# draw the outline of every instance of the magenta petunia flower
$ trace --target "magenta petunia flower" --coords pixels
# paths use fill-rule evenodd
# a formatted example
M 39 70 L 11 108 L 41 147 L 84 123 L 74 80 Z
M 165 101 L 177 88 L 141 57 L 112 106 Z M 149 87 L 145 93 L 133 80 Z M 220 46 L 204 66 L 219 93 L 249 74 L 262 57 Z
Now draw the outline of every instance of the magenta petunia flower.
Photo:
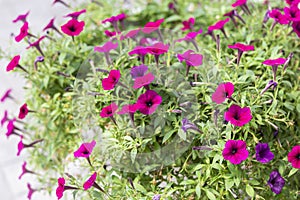
M 26 161 L 25 161 L 22 166 L 22 172 L 18 179 L 21 179 L 22 178 L 24 174 L 28 173 L 33 174 L 34 174 L 36 173 L 32 171 L 27 169 L 26 167 L 27 163 Z
M 133 88 L 136 89 L 140 88 L 144 86 L 149 89 L 148 85 L 155 79 L 155 76 L 151 73 L 149 73 L 141 77 L 138 77 L 135 79 Z
M 300 39 L 300 22 L 293 22 L 292 25 L 293 30 L 297 35 Z
M 137 104 L 135 103 L 133 104 L 128 104 L 123 106 L 121 110 L 116 114 L 119 114 L 121 115 L 126 114 L 135 113 L 139 108 Z
M 121 76 L 120 71 L 118 70 L 111 70 L 108 77 L 103 79 L 102 82 L 102 86 L 104 90 L 110 90 L 114 89 L 115 85 L 118 83 Z
M 194 53 L 193 50 L 188 50 L 182 54 L 177 54 L 177 57 L 180 62 L 186 61 L 186 76 L 188 76 L 189 72 L 191 66 L 195 67 L 199 66 L 203 64 L 203 55 Z
M 136 46 L 132 51 L 128 52 L 128 55 L 136 55 L 134 54 L 138 55 L 142 63 L 144 63 L 144 59 L 146 54 L 150 52 L 149 51 L 146 47 L 140 46 Z
M 89 143 L 85 143 L 81 144 L 81 145 L 74 153 L 74 157 L 76 158 L 85 157 L 83 158 L 88 158 L 92 152 L 96 144 L 96 141 L 94 140 Z
M 105 107 L 101 110 L 100 115 L 102 118 L 113 117 L 113 116 L 116 112 L 118 110 L 118 106 L 114 103 L 110 104 L 110 105 Z
M 149 53 L 153 55 L 154 55 L 156 63 L 157 63 L 158 66 L 159 62 L 159 56 L 163 54 L 168 52 L 169 48 L 169 45 L 166 45 L 160 42 L 158 42 L 151 46 L 147 46 L 146 49 L 147 47 L 148 53 Z
M 153 32 L 154 31 L 158 30 L 160 26 L 164 21 L 163 17 L 162 19 L 160 19 L 154 22 L 148 22 L 144 27 L 142 30 L 142 32 L 146 33 L 148 34 Z
M 270 30 L 272 31 L 276 24 L 278 23 L 283 25 L 288 24 L 289 24 L 290 21 L 287 15 L 282 14 L 278 9 L 274 9 L 270 11 L 269 14 L 268 14 L 270 18 L 274 19 L 274 21 L 272 25 Z
M 27 13 L 19 15 L 16 19 L 13 20 L 13 23 L 15 23 L 19 21 L 26 22 L 26 19 L 30 12 L 29 10 Z
M 28 34 L 28 22 L 25 21 L 23 25 L 20 29 L 20 33 L 15 37 L 15 41 L 18 42 L 19 42 L 25 38 Z
M 20 136 L 20 140 L 18 144 L 18 149 L 17 156 L 19 156 L 21 152 L 24 148 L 23 140 L 23 136 Z
M 1 128 L 4 124 L 4 123 L 8 121 L 9 120 L 8 117 L 8 112 L 6 109 L 4 112 L 4 115 L 2 119 L 1 120 Z
M 111 60 L 109 54 L 110 51 L 114 49 L 118 48 L 118 43 L 114 43 L 110 41 L 106 42 L 103 46 L 96 46 L 94 47 L 94 51 L 101 52 L 103 52 L 104 53 L 107 64 L 110 65 L 112 61 Z
M 161 103 L 162 101 L 162 97 L 158 95 L 155 91 L 151 90 L 147 90 L 144 94 L 142 94 L 138 97 L 137 104 L 139 108 L 139 110 L 142 114 L 149 115 L 153 113 L 154 113 L 157 108 Z
M 77 36 L 83 31 L 85 24 L 85 22 L 83 21 L 79 21 L 76 19 L 70 19 L 67 23 L 61 26 L 61 28 L 62 32 L 70 36 L 75 37 L 73 36 Z
M 251 13 L 247 5 L 247 0 L 236 0 L 236 2 L 232 4 L 232 7 L 237 8 L 235 7 L 240 7 L 245 13 L 250 15 Z
M 228 121 L 232 124 L 236 126 L 243 126 L 251 121 L 252 117 L 251 111 L 249 107 L 246 107 L 242 108 L 239 106 L 234 104 L 232 105 L 231 105 L 229 109 L 224 113 L 224 117 L 226 121 Z
M 210 35 L 213 39 L 214 40 L 216 41 L 216 39 L 214 35 L 213 31 L 217 30 L 221 30 L 221 31 L 225 37 L 226 39 L 227 37 L 227 35 L 224 28 L 225 24 L 229 22 L 230 20 L 230 18 L 226 18 L 225 20 L 221 20 L 215 23 L 215 24 L 208 27 L 208 32 L 206 34 Z
M 239 50 L 238 51 L 237 61 L 237 65 L 239 65 L 240 60 L 243 53 L 243 52 L 248 51 L 254 51 L 254 46 L 250 45 L 246 45 L 241 43 L 237 43 L 233 45 L 228 45 L 228 48 L 235 49 Z
M 104 32 L 106 36 L 111 37 L 113 37 L 117 35 L 118 33 L 114 31 L 112 32 L 108 31 L 110 30 L 105 30 Z
M 273 75 L 273 79 L 274 81 L 276 80 L 276 76 L 277 70 L 279 65 L 281 65 L 285 64 L 286 60 L 285 58 L 278 58 L 276 59 L 271 59 L 265 60 L 262 64 L 270 66 L 272 66 Z
M 286 7 L 284 8 L 284 12 L 289 21 L 296 22 L 300 21 L 300 8 L 299 10 L 298 5 L 296 5 L 292 4 L 291 7 Z
M 274 155 L 270 150 L 268 143 L 258 143 L 256 146 L 255 151 L 256 149 L 256 160 L 262 163 L 267 163 L 271 161 L 274 157 Z
M 56 195 L 58 199 L 60 199 L 64 196 L 63 195 L 65 184 L 65 180 L 62 176 L 61 178 L 58 178 L 58 187 L 56 189 Z
M 97 173 L 95 172 L 94 172 L 89 179 L 85 182 L 83 186 L 84 190 L 87 190 L 91 188 L 94 184 L 97 177 Z
M 20 107 L 19 115 L 18 118 L 20 119 L 24 119 L 27 115 L 29 111 L 27 107 L 27 104 L 26 103 L 24 104 Z
M 121 14 L 114 16 L 109 17 L 111 18 L 107 18 L 102 21 L 102 23 L 110 22 L 113 26 L 116 32 L 120 32 L 119 28 L 117 22 L 118 24 L 118 20 L 121 24 L 122 28 L 124 28 L 124 26 L 123 22 L 126 17 L 127 17 L 125 13 L 121 13 Z
M 268 181 L 268 184 L 273 192 L 276 194 L 280 194 L 285 184 L 285 181 L 278 171 L 279 170 L 274 170 L 270 173 L 270 177 Z
M 187 30 L 193 30 L 195 22 L 195 18 L 192 17 L 187 20 L 182 22 L 183 26 L 181 29 L 182 31 Z
M 146 73 L 148 69 L 148 67 L 147 66 L 142 64 L 143 65 L 137 66 L 133 66 L 130 73 L 133 79 L 135 79 L 139 77 L 143 77 Z
M 297 146 L 294 146 L 290 152 L 288 154 L 288 162 L 290 162 L 294 168 L 300 169 L 300 145 L 295 145 Z
M 10 136 L 10 135 L 15 134 L 16 135 L 20 135 L 14 132 L 15 128 L 16 128 L 14 124 L 16 121 L 15 117 L 14 119 L 8 121 L 7 128 L 7 130 L 6 135 L 8 139 Z
M 139 28 L 135 29 L 134 29 L 127 32 L 128 33 L 124 35 L 126 36 L 121 35 L 120 40 L 123 40 L 127 38 L 133 38 L 134 39 L 136 35 L 140 32 L 141 29 Z
M 30 187 L 32 186 L 28 183 L 27 184 L 28 191 L 27 198 L 30 200 L 31 200 L 33 194 L 36 190 Z
M 286 3 L 290 5 L 296 4 L 300 3 L 299 0 L 286 0 Z
M 17 55 L 13 57 L 13 58 L 7 66 L 6 69 L 7 72 L 15 69 L 19 64 L 20 58 L 21 58 L 20 55 Z
M 12 89 L 8 89 L 1 98 L 0 102 L 1 100 L 2 104 L 6 99 L 11 98 L 12 98 L 10 94 L 11 94 Z
M 199 31 L 191 32 L 187 33 L 184 38 L 179 38 L 181 39 L 176 40 L 176 42 L 186 41 L 187 42 L 191 42 L 193 44 L 197 51 L 199 51 L 198 45 L 197 44 L 195 40 L 196 37 L 203 32 L 201 28 Z
M 232 97 L 231 97 L 234 91 L 234 85 L 230 82 L 225 82 L 227 83 L 223 83 L 219 84 L 216 90 L 213 94 L 212 97 L 212 101 L 213 101 L 218 104 L 224 103 L 223 102 L 227 99 L 225 98 L 232 99 Z
M 79 11 L 71 13 L 70 13 L 63 17 L 70 17 L 74 19 L 78 19 L 78 18 L 81 14 L 86 13 L 86 9 L 84 9 Z
M 34 47 L 38 50 L 41 55 L 45 57 L 45 56 L 42 51 L 40 47 L 40 42 L 45 38 L 47 37 L 45 36 L 40 37 L 37 41 L 36 41 L 32 43 L 30 43 L 30 45 L 25 49 L 28 49 L 32 47 Z
M 225 160 L 229 160 L 232 164 L 239 164 L 243 161 L 246 160 L 249 154 L 248 150 L 246 148 L 246 142 L 242 140 L 228 140 L 225 145 L 225 147 L 222 152 L 222 154 Z
M 237 25 L 238 25 L 236 20 L 235 17 L 239 19 L 243 24 L 247 24 L 246 23 L 243 19 L 238 13 L 235 9 L 233 10 L 232 10 L 224 14 L 223 16 L 228 17 L 230 18 L 233 23 L 234 23 L 235 27 L 237 27 Z
M 52 18 L 49 22 L 43 29 L 43 31 L 50 30 L 48 29 L 52 29 L 58 33 L 58 34 L 62 35 L 62 34 L 54 24 L 54 22 L 55 18 Z

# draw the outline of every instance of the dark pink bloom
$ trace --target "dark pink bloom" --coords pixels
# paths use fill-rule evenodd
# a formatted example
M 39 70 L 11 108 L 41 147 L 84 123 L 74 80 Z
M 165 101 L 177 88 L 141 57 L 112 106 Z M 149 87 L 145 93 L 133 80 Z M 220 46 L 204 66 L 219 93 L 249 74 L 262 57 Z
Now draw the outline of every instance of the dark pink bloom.
M 132 67 L 131 71 L 130 73 L 133 79 L 135 79 L 139 77 L 143 77 L 147 71 L 148 69 L 148 67 L 147 66 L 142 64 L 143 65 L 137 66 Z
M 225 24 L 229 22 L 230 20 L 230 18 L 226 18 L 225 20 L 221 20 L 215 23 L 215 24 L 208 27 L 208 31 L 221 30 L 224 28 Z
M 123 23 L 124 19 L 128 16 L 125 15 L 125 13 L 122 13 L 116 16 L 112 16 L 109 18 L 103 20 L 102 23 L 110 22 L 113 26 L 116 32 L 120 32 L 120 30 L 119 30 L 117 22 L 119 21 L 121 23 L 122 27 L 124 26 Z
M 81 145 L 74 153 L 74 157 L 77 158 L 81 157 L 88 158 L 92 152 L 96 144 L 96 141 L 94 140 L 89 143 L 85 143 L 81 144 Z
M 291 7 L 286 7 L 284 8 L 284 12 L 287 17 L 290 20 L 288 21 L 292 21 L 294 22 L 296 21 L 300 21 L 300 11 L 298 7 L 299 6 L 297 6 L 293 4 Z
M 16 19 L 13 20 L 13 23 L 15 23 L 19 21 L 25 22 L 28 15 L 29 15 L 30 11 L 27 12 L 27 13 L 19 15 Z
M 183 30 L 183 31 L 186 30 L 193 30 L 193 29 L 195 22 L 195 18 L 192 17 L 187 20 L 182 22 L 183 26 L 184 27 L 180 29 Z
M 228 45 L 228 48 L 235 49 L 239 50 L 238 51 L 237 61 L 237 65 L 239 65 L 240 60 L 243 53 L 243 52 L 248 51 L 252 51 L 254 50 L 254 46 L 250 45 L 246 45 L 241 43 L 237 43 L 233 45 Z
M 142 30 L 143 32 L 148 34 L 159 29 L 160 26 L 164 21 L 163 17 L 162 19 L 160 19 L 154 22 L 148 22 L 144 27 Z
M 24 162 L 22 166 L 22 172 L 18 179 L 21 179 L 24 174 L 28 173 L 35 174 L 33 171 L 29 170 L 26 168 L 27 162 Z
M 63 193 L 65 188 L 64 189 L 65 185 L 65 180 L 62 176 L 61 178 L 58 178 L 58 187 L 56 189 L 56 195 L 58 199 L 61 199 L 63 197 Z
M 296 4 L 300 3 L 300 1 L 298 0 L 286 0 L 286 3 L 290 5 L 295 4 Z
M 136 104 L 132 104 L 124 105 L 121 110 L 121 112 L 120 110 L 117 114 L 123 115 L 122 114 L 134 113 L 139 109 L 137 104 L 135 103 Z
M 115 32 L 110 32 L 109 30 L 105 30 L 104 32 L 106 36 L 111 37 L 113 37 L 117 35 L 118 33 L 114 31 Z
M 247 3 L 247 0 L 237 0 L 236 2 L 232 4 L 232 7 L 238 7 L 243 5 Z
M 23 140 L 23 136 L 20 136 L 20 140 L 18 144 L 18 149 L 17 156 L 19 156 L 21 152 L 24 148 Z
M 135 79 L 133 88 L 136 89 L 140 88 L 144 86 L 148 86 L 155 78 L 155 76 L 151 73 L 149 73 L 141 77 L 138 77 Z
M 45 56 L 42 51 L 40 47 L 40 42 L 45 38 L 47 37 L 45 36 L 40 37 L 37 41 L 36 41 L 30 44 L 26 49 L 28 49 L 32 47 L 34 47 L 39 51 L 41 55 L 45 57 Z
M 223 16 L 228 17 L 229 17 L 236 27 L 238 26 L 236 25 L 238 25 L 236 20 L 235 17 L 237 17 L 243 24 L 247 24 L 246 23 L 243 19 L 238 13 L 235 9 L 229 12 L 224 14 Z
M 19 65 L 20 57 L 21 59 L 20 55 L 17 55 L 13 57 L 13 58 L 7 66 L 6 69 L 7 72 L 15 69 L 15 67 L 17 67 Z
M 12 134 L 18 135 L 18 134 L 14 132 L 15 128 L 16 128 L 14 124 L 16 121 L 15 117 L 14 119 L 8 121 L 7 127 L 7 131 L 6 134 L 7 138 Z
M 53 29 L 55 31 L 59 34 L 62 35 L 62 34 L 57 28 L 54 24 L 54 22 L 55 18 L 52 18 L 48 24 L 43 28 L 43 31 L 45 31 L 49 29 Z
M 273 193 L 274 192 L 276 194 L 280 194 L 283 187 L 284 187 L 285 183 L 285 181 L 278 171 L 279 170 L 274 170 L 270 173 L 270 177 L 268 181 L 268 185 L 269 185 Z
M 75 37 L 73 36 L 77 36 L 83 31 L 85 24 L 85 22 L 83 21 L 79 21 L 76 19 L 70 19 L 67 23 L 61 26 L 61 28 L 62 32 L 70 36 Z
M 82 14 L 86 12 L 86 9 L 84 9 L 82 10 L 68 14 L 65 16 L 63 17 L 70 17 L 74 19 L 76 19 Z
M 255 148 L 256 152 L 256 160 L 262 163 L 267 163 L 271 161 L 274 157 L 274 155 L 270 150 L 268 143 L 258 143 Z
M 1 98 L 1 102 L 3 102 L 8 98 L 12 98 L 10 95 L 10 94 L 12 90 L 13 89 L 8 89 Z
M 249 107 L 246 107 L 242 108 L 239 106 L 234 104 L 232 105 L 231 105 L 229 109 L 225 112 L 224 116 L 225 120 L 230 122 L 232 124 L 236 126 L 240 126 L 240 127 L 245 125 L 246 124 L 251 121 L 252 117 L 251 111 Z
M 3 118 L 1 120 L 1 128 L 3 126 L 6 121 L 8 121 L 8 114 L 7 110 L 5 110 Z
M 114 89 L 115 85 L 118 83 L 121 76 L 121 75 L 119 70 L 111 70 L 109 73 L 109 74 L 108 78 L 104 78 L 102 81 L 102 86 L 104 90 L 110 90 Z
M 148 51 L 148 53 L 152 54 L 153 55 L 160 55 L 165 53 L 168 52 L 169 48 L 169 45 L 166 45 L 160 42 L 156 43 L 154 45 L 146 47 Z
M 293 30 L 297 35 L 300 39 L 300 22 L 293 22 L 292 25 Z
M 223 150 L 222 154 L 225 160 L 229 160 L 231 163 L 236 165 L 241 163 L 242 161 L 246 160 L 249 154 L 248 150 L 246 149 L 247 147 L 246 142 L 242 140 L 228 140 L 225 145 L 225 147 Z
M 28 22 L 25 21 L 23 25 L 20 29 L 20 31 L 19 35 L 16 36 L 15 39 L 16 42 L 19 42 L 23 39 L 28 35 Z
M 83 186 L 84 190 L 87 190 L 93 186 L 97 177 L 97 173 L 95 172 L 94 172 L 89 179 L 85 182 Z
M 277 70 L 279 65 L 282 65 L 286 63 L 286 59 L 284 58 L 278 58 L 276 59 L 271 59 L 265 60 L 262 64 L 270 66 L 272 66 L 273 75 L 273 79 L 274 81 L 276 80 L 276 76 Z
M 24 104 L 20 107 L 19 115 L 18 118 L 20 119 L 24 119 L 27 115 L 29 111 L 27 107 L 27 104 L 26 103 Z
M 137 54 L 142 62 L 143 63 L 144 63 L 144 59 L 146 54 L 150 52 L 149 51 L 146 47 L 140 46 L 136 46 L 133 50 L 128 53 L 130 56 L 136 54 Z
M 101 52 L 110 52 L 112 50 L 117 48 L 118 47 L 118 43 L 116 43 L 114 44 L 113 42 L 109 41 L 107 42 L 102 46 L 98 46 L 94 47 L 94 51 Z
M 130 30 L 125 36 L 121 36 L 121 40 L 123 40 L 127 38 L 133 38 L 140 32 L 140 28 L 132 30 Z
M 158 95 L 155 91 L 151 90 L 147 90 L 144 94 L 142 94 L 138 97 L 137 104 L 139 108 L 139 110 L 142 114 L 149 115 L 153 113 L 154 113 L 157 108 L 161 103 L 162 101 L 162 97 Z
M 194 32 L 190 32 L 186 34 L 184 38 L 179 38 L 181 39 L 176 40 L 176 42 L 186 41 L 187 42 L 191 42 L 193 44 L 197 51 L 199 51 L 198 45 L 197 44 L 195 40 L 196 37 L 203 32 L 201 28 L 199 31 Z
M 300 169 L 300 145 L 295 145 L 297 146 L 294 146 L 290 152 L 288 154 L 288 162 L 290 162 L 294 168 Z
M 269 12 L 269 17 L 274 19 L 274 23 L 272 25 L 271 29 L 272 31 L 274 27 L 277 23 L 284 24 L 289 24 L 289 20 L 287 16 L 282 14 L 278 9 L 274 9 Z
M 229 98 L 230 100 L 232 93 L 233 95 L 234 89 L 234 85 L 230 82 L 225 82 L 227 83 L 223 83 L 219 84 L 216 90 L 213 94 L 212 96 L 212 100 L 218 104 L 224 103 L 223 102 L 227 99 L 225 98 Z
M 188 50 L 182 54 L 178 54 L 177 57 L 180 62 L 181 62 L 185 61 L 187 66 L 186 67 L 186 76 L 188 76 L 189 72 L 191 66 L 195 66 L 194 67 L 202 65 L 203 61 L 203 55 L 194 53 L 192 50 Z
M 114 103 L 111 104 L 105 107 L 101 110 L 100 115 L 102 118 L 113 117 L 113 116 L 116 112 L 118 110 L 118 106 Z
M 32 194 L 37 190 L 32 189 L 30 184 L 28 183 L 27 182 L 28 193 L 27 198 L 30 200 L 31 200 L 32 196 Z

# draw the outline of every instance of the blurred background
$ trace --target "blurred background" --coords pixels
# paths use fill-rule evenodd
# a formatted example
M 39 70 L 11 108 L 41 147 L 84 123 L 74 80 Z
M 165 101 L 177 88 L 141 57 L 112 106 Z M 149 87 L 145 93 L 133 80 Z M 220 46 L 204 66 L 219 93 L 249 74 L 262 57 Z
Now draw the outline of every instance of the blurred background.
M 24 54 L 26 49 L 26 42 L 16 43 L 11 35 L 17 35 L 22 24 L 21 22 L 13 23 L 11 22 L 19 15 L 30 11 L 27 20 L 29 24 L 30 31 L 36 35 L 42 35 L 42 29 L 47 25 L 51 18 L 56 17 L 55 23 L 57 27 L 67 21 L 62 16 L 74 11 L 66 7 L 59 3 L 52 5 L 53 0 L 0 0 L 0 11 L 1 15 L 0 22 L 0 48 L 5 52 L 9 53 L 9 55 Z M 6 131 L 6 124 L 0 128 L 0 192 L 2 200 L 22 200 L 27 199 L 28 190 L 27 187 L 27 183 L 31 184 L 32 188 L 41 188 L 34 180 L 34 176 L 25 174 L 20 181 L 18 178 L 22 171 L 22 165 L 25 160 L 26 162 L 26 151 L 22 152 L 21 156 L 17 157 L 17 145 L 19 141 L 19 137 L 10 137 L 8 140 L 5 135 Z M 24 92 L 22 88 L 25 82 L 22 78 L 15 73 L 7 72 L 5 70 L 9 61 L 4 59 L 0 59 L 0 97 L 4 94 L 7 89 L 12 89 L 12 94 L 16 101 L 15 103 L 10 100 L 0 104 L 0 118 L 2 118 L 4 111 L 7 110 L 11 114 L 17 115 L 19 111 L 19 107 L 24 103 Z M 43 191 L 37 192 L 32 195 L 32 200 L 41 200 L 56 199 L 55 194 L 51 197 Z M 85 1 L 83 0 L 71 1 L 65 0 L 73 7 Z M 30 169 L 30 164 L 27 168 Z

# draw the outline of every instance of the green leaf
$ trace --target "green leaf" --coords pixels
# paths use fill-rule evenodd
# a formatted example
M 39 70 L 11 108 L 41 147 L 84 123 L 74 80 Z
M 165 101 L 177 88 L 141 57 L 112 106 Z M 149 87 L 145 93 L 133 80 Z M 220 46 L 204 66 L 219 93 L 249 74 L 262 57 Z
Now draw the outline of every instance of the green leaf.
M 185 180 L 181 182 L 180 185 L 190 185 L 195 184 L 195 180 Z
M 254 197 L 254 192 L 255 194 L 253 187 L 249 185 L 246 185 L 246 192 L 250 197 Z
M 179 137 L 183 140 L 185 141 L 186 139 L 186 132 L 185 132 L 181 129 L 179 129 L 178 132 Z
M 171 16 L 166 19 L 165 18 L 165 22 L 169 22 L 180 21 L 182 20 L 182 17 L 178 15 L 173 15 Z
M 216 198 L 214 194 L 208 190 L 206 190 L 206 194 L 209 199 L 212 200 L 216 200 Z
M 200 183 L 198 183 L 195 190 L 197 197 L 200 198 L 201 196 L 201 190 Z
M 132 149 L 130 155 L 131 153 L 131 159 L 132 163 L 134 163 L 137 153 L 137 149 L 135 148 Z
M 289 173 L 288 176 L 289 177 L 295 174 L 298 170 L 299 169 L 293 168 L 292 169 Z
M 225 186 L 226 190 L 228 190 L 234 185 L 234 181 L 231 179 L 225 179 Z

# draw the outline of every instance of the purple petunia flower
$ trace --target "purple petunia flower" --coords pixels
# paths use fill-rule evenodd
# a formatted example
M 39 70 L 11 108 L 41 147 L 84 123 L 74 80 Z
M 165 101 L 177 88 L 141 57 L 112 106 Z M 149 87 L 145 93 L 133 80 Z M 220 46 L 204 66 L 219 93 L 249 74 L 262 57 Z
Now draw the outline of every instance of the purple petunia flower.
M 133 38 L 134 39 L 136 35 L 140 32 L 141 29 L 140 28 L 136 28 L 138 29 L 134 29 L 129 31 L 124 35 L 126 36 L 121 35 L 120 40 L 123 40 L 127 38 Z
M 155 79 L 155 76 L 151 73 L 149 73 L 141 77 L 137 77 L 134 81 L 134 84 L 133 88 L 136 89 L 140 88 L 144 86 L 147 88 L 145 89 L 149 89 L 148 85 Z
M 192 17 L 187 20 L 182 22 L 183 26 L 181 29 L 182 31 L 187 30 L 193 30 L 193 29 L 195 22 L 195 18 Z
M 246 148 L 246 142 L 242 140 L 228 140 L 225 145 L 225 147 L 222 153 L 223 156 L 225 160 L 229 160 L 232 164 L 239 164 L 243 161 L 246 160 L 249 154 L 248 150 Z
M 166 45 L 160 42 L 158 42 L 151 46 L 147 46 L 146 48 L 148 52 L 149 53 L 153 55 L 154 55 L 157 66 L 159 63 L 159 56 L 166 53 L 169 49 L 169 45 Z
M 118 109 L 118 106 L 114 103 L 111 104 L 105 107 L 101 110 L 100 115 L 102 118 L 108 118 L 108 117 L 112 118 L 114 114 L 115 114 Z
M 297 35 L 300 39 L 300 22 L 293 22 L 292 25 L 293 30 Z
M 5 122 L 9 120 L 8 117 L 8 112 L 6 109 L 4 112 L 4 115 L 2 119 L 1 120 L 1 128 L 3 126 Z
M 103 79 L 102 82 L 102 86 L 104 90 L 110 90 L 114 89 L 114 88 L 119 81 L 119 80 L 121 76 L 120 71 L 118 70 L 111 70 L 108 77 Z
M 275 26 L 277 23 L 285 25 L 285 24 L 289 24 L 290 21 L 287 15 L 282 14 L 278 9 L 274 9 L 270 11 L 268 15 L 269 15 L 270 18 L 274 19 L 274 21 L 272 25 L 270 30 L 272 31 Z
M 226 121 L 228 121 L 232 124 L 236 126 L 243 126 L 251 121 L 252 117 L 251 111 L 249 107 L 246 107 L 242 108 L 239 106 L 234 104 L 232 105 L 231 105 L 229 109 L 224 113 L 224 117 Z
M 83 186 L 84 190 L 87 190 L 93 186 L 97 177 L 97 173 L 95 172 L 94 172 L 89 179 L 85 182 Z
M 273 192 L 276 194 L 280 194 L 285 184 L 285 181 L 278 171 L 279 170 L 274 170 L 270 173 L 270 177 L 268 181 L 268 184 Z
M 30 12 L 29 10 L 27 13 L 19 15 L 16 19 L 13 20 L 13 23 L 15 23 L 19 21 L 26 22 L 26 19 Z
M 291 7 L 286 7 L 284 8 L 284 12 L 289 21 L 295 22 L 300 21 L 300 8 L 299 10 L 298 5 L 292 4 Z
M 135 103 L 133 104 L 124 105 L 121 110 L 122 111 L 120 111 L 116 114 L 121 114 L 119 115 L 125 114 L 129 114 L 127 113 L 131 114 L 136 112 L 139 108 L 137 104 Z
M 56 195 L 58 199 L 58 200 L 62 198 L 63 196 L 64 189 L 65 185 L 65 180 L 62 176 L 61 178 L 58 178 L 58 187 L 56 189 Z
M 20 135 L 14 132 L 15 128 L 14 122 L 15 124 L 16 120 L 15 118 L 13 119 L 8 121 L 7 128 L 7 130 L 6 135 L 8 139 L 10 136 L 10 135 L 15 134 L 16 135 Z
M 85 22 L 83 21 L 79 21 L 76 19 L 70 19 L 67 23 L 61 26 L 61 28 L 62 32 L 72 37 L 77 36 L 83 31 L 85 24 Z
M 235 17 L 237 17 L 243 24 L 247 24 L 246 23 L 243 19 L 238 13 L 235 9 L 231 11 L 224 14 L 223 16 L 228 17 L 230 18 L 233 23 L 234 23 L 235 27 L 237 27 L 237 25 L 238 25 L 236 20 Z
M 153 113 L 154 113 L 157 108 L 161 103 L 162 101 L 162 97 L 158 95 L 155 91 L 151 90 L 147 90 L 144 94 L 142 94 L 138 97 L 137 104 L 140 112 L 145 115 L 149 115 Z
M 186 131 L 190 129 L 192 130 L 199 131 L 197 132 L 201 133 L 200 129 L 193 123 L 186 118 L 185 118 L 183 119 L 182 120 L 182 124 L 181 128 L 184 132 L 188 132 Z
M 161 195 L 157 194 L 153 196 L 152 200 L 160 200 L 161 199 Z
M 228 48 L 234 49 L 238 49 L 237 64 L 238 66 L 240 61 L 240 60 L 243 53 L 243 52 L 248 51 L 254 51 L 254 46 L 250 45 L 246 45 L 241 43 L 237 43 L 233 45 L 228 45 Z
M 264 94 L 269 88 L 273 87 L 273 91 L 277 86 L 277 82 L 272 80 L 270 80 L 267 84 L 265 88 L 261 91 L 260 95 Z
M 270 59 L 266 60 L 263 62 L 261 63 L 265 65 L 272 66 L 273 76 L 273 78 L 274 82 L 276 80 L 276 76 L 277 70 L 279 65 L 282 65 L 286 63 L 286 59 L 284 58 L 279 58 L 275 59 Z
M 31 200 L 33 194 L 36 190 L 30 187 L 32 186 L 28 183 L 27 182 L 28 193 L 27 198 L 30 200 Z
M 251 13 L 247 5 L 247 0 L 236 0 L 236 2 L 232 4 L 232 6 L 233 8 L 240 7 L 245 13 L 250 15 Z
M 132 68 L 130 73 L 133 79 L 135 79 L 139 77 L 141 77 L 145 75 L 148 69 L 148 66 L 141 64 L 143 65 L 137 66 L 132 67 Z
M 267 163 L 271 161 L 274 157 L 274 155 L 270 150 L 268 143 L 258 143 L 256 146 L 255 151 L 256 149 L 256 160 L 262 163 Z
M 77 149 L 74 153 L 74 157 L 76 158 L 85 157 L 83 158 L 88 158 L 92 152 L 96 144 L 96 141 L 94 140 L 89 143 L 84 143 L 80 145 L 79 149 Z
M 198 45 L 197 44 L 195 40 L 196 37 L 203 32 L 201 28 L 199 31 L 190 32 L 186 34 L 184 38 L 179 38 L 181 39 L 176 40 L 176 42 L 186 41 L 187 42 L 191 42 L 193 44 L 197 51 L 199 51 Z
M 290 152 L 288 154 L 288 162 L 290 162 L 294 168 L 300 169 L 300 145 L 295 145 L 297 146 L 294 146 Z
M 186 61 L 186 76 L 188 76 L 191 65 L 192 66 L 196 67 L 197 66 L 202 65 L 203 61 L 203 55 L 194 53 L 193 50 L 188 50 L 182 54 L 177 54 L 177 57 L 180 62 Z
M 111 37 L 113 37 L 117 35 L 118 33 L 114 31 L 112 32 L 108 30 L 105 30 L 104 32 L 106 36 Z
M 223 102 L 227 99 L 225 98 L 232 99 L 232 97 L 231 97 L 234 91 L 234 85 L 230 82 L 225 82 L 227 83 L 223 83 L 219 84 L 216 90 L 213 94 L 212 97 L 212 101 L 213 101 L 218 104 L 224 103 Z
M 28 34 L 28 22 L 24 22 L 23 26 L 20 28 L 20 33 L 15 37 L 15 41 L 18 42 L 19 42 L 25 38 Z

